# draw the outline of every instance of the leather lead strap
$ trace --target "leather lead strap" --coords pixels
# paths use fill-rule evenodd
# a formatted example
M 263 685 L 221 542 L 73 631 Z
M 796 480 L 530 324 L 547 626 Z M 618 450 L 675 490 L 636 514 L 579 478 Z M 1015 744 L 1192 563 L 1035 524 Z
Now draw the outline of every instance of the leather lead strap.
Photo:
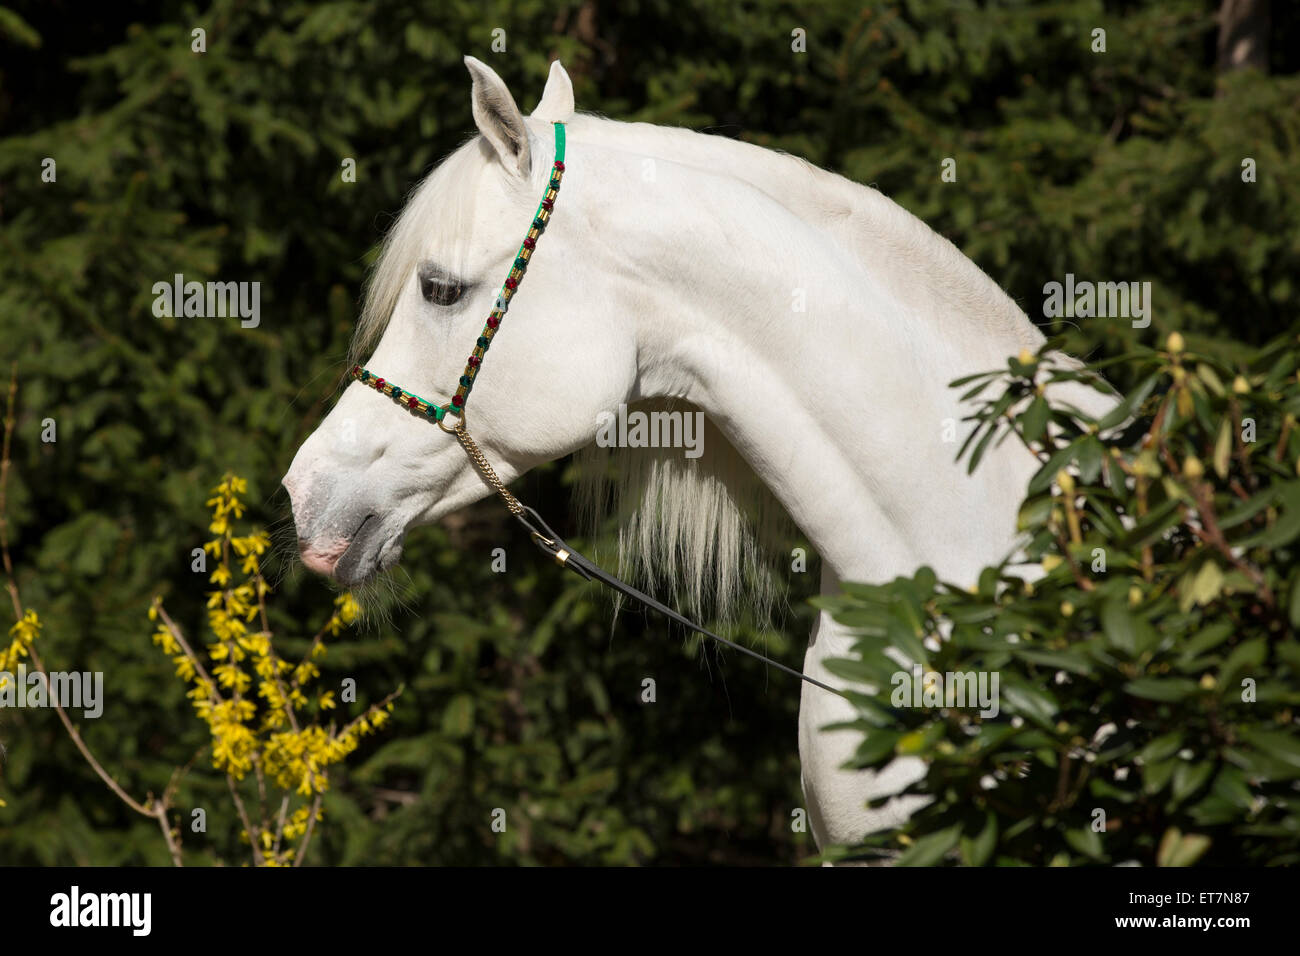
M 691 630 L 699 633 L 719 643 L 826 691 L 848 699 L 846 694 L 818 680 L 740 644 L 720 636 L 690 620 L 678 612 L 604 570 L 568 545 L 531 507 L 521 504 L 521 512 L 515 515 L 540 549 L 562 565 L 588 581 L 595 580 L 625 596 L 633 599 Z

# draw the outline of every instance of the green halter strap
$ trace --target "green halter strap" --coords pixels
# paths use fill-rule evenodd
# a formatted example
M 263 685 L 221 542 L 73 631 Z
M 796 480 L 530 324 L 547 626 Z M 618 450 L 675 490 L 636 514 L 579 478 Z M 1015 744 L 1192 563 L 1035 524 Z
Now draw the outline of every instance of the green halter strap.
M 443 424 L 448 412 L 463 421 L 465 404 L 489 347 L 501 324 L 510 302 L 523 278 L 537 243 L 551 216 L 564 173 L 565 127 L 564 122 L 555 122 L 555 157 L 548 182 L 526 236 L 515 256 L 508 274 L 454 392 L 451 401 L 443 405 L 438 405 L 374 374 L 360 365 L 354 365 L 350 372 L 353 378 L 391 398 L 412 412 L 437 423 L 449 432 L 455 430 Z

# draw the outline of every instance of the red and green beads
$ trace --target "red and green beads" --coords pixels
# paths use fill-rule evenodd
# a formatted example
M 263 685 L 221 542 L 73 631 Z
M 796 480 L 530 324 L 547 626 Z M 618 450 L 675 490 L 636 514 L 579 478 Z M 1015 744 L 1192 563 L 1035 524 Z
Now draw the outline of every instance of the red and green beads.
M 523 278 L 539 238 L 548 224 L 560 186 L 564 171 L 563 154 L 563 124 L 556 124 L 557 146 L 557 158 L 553 165 L 547 186 L 527 235 L 517 253 L 498 299 L 498 307 L 493 309 L 487 320 L 476 348 L 469 358 L 450 406 L 452 413 L 459 413 L 464 407 L 489 344 L 499 328 L 509 305 Z
M 354 365 L 351 370 L 352 378 L 388 396 L 411 411 L 426 417 L 435 422 L 443 419 L 445 409 L 391 383 L 382 378 L 375 377 L 370 371 L 358 365 Z
M 437 406 L 381 378 L 377 378 L 368 370 L 356 365 L 350 370 L 353 378 L 391 397 L 414 413 L 422 415 L 433 421 L 441 421 L 448 411 L 461 416 L 487 350 L 500 325 L 512 298 L 521 283 L 539 238 L 549 222 L 564 172 L 565 124 L 557 122 L 554 126 L 556 142 L 556 156 L 547 186 L 526 236 L 514 259 L 499 296 L 460 378 L 451 402 L 444 406 Z

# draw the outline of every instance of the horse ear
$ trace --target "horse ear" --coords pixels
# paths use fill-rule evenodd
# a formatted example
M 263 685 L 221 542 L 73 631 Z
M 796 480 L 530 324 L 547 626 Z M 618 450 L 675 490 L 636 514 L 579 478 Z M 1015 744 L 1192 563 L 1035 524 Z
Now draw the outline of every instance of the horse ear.
M 547 82 L 541 100 L 531 116 L 550 122 L 567 122 L 575 111 L 574 95 L 571 80 L 558 59 L 552 62 Z
M 526 175 L 529 169 L 530 153 L 528 136 L 523 117 L 507 87 L 495 71 L 474 57 L 465 55 L 464 61 L 472 77 L 472 112 L 478 129 L 493 148 L 502 162 L 510 172 Z

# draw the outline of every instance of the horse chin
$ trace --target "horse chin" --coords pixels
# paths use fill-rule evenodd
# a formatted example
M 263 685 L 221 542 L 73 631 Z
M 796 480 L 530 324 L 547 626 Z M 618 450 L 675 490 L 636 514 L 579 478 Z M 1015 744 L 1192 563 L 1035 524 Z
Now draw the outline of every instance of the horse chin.
M 400 562 L 405 531 L 401 528 L 387 531 L 377 528 L 374 533 L 368 533 L 364 530 L 350 544 L 333 569 L 332 577 L 340 584 L 349 588 L 358 587 L 368 583 Z

